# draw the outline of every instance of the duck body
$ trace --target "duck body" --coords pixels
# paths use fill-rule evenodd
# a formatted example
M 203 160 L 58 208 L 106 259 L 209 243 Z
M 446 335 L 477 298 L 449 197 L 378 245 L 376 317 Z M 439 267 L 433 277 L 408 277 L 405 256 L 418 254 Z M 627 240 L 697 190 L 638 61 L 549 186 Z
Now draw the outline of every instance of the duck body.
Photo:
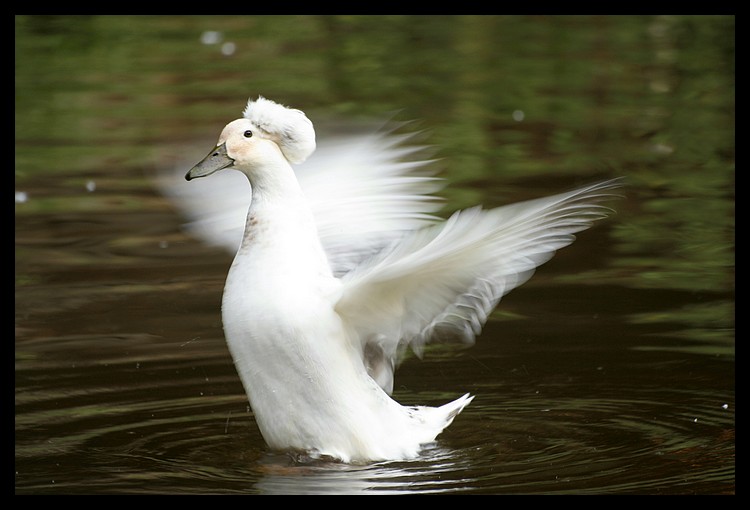
M 414 210 L 429 210 L 426 193 L 414 192 L 414 186 L 431 182 L 400 169 L 377 194 L 371 187 L 363 193 L 380 205 L 386 196 L 398 203 L 381 214 L 389 231 L 379 236 L 376 228 L 351 234 L 348 242 L 332 242 L 319 217 L 291 164 L 303 162 L 315 148 L 314 129 L 303 113 L 261 98 L 249 102 L 243 117 L 225 126 L 216 148 L 187 174 L 188 181 L 230 167 L 241 171 L 249 180 L 251 197 L 242 238 L 227 277 L 222 302 L 222 318 L 227 342 L 261 433 L 271 449 L 299 452 L 354 463 L 413 458 L 442 432 L 473 398 L 467 394 L 441 407 L 403 406 L 391 398 L 393 371 L 407 345 L 419 353 L 421 345 L 437 333 L 446 329 L 472 340 L 502 295 L 522 282 L 558 248 L 572 242 L 572 234 L 603 215 L 597 203 L 612 184 L 602 184 L 550 198 L 488 211 L 476 209 L 457 213 L 443 223 Z M 359 227 L 375 214 L 364 197 L 361 204 L 352 195 L 340 215 L 355 216 Z M 345 231 L 346 217 L 334 217 L 336 236 Z M 404 227 L 393 234 L 393 217 Z M 356 244 L 342 254 L 341 246 Z
M 420 410 L 402 407 L 389 397 L 367 373 L 358 343 L 348 340 L 355 337 L 334 309 L 342 290 L 342 282 L 334 277 L 317 235 L 312 216 L 301 197 L 299 188 L 291 178 L 284 188 L 291 196 L 289 201 L 280 195 L 268 202 L 257 187 L 247 217 L 245 235 L 228 274 L 222 302 L 222 315 L 226 338 L 262 435 L 271 448 L 328 457 L 347 462 L 360 462 L 417 456 L 419 445 L 432 441 L 447 423 L 449 409 L 442 420 L 429 420 Z M 281 167 L 277 172 L 292 171 Z

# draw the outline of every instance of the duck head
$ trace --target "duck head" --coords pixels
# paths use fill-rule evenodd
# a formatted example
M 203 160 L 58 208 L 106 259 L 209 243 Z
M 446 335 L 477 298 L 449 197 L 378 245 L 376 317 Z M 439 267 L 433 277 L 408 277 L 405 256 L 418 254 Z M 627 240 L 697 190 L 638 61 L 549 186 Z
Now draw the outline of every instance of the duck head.
M 281 158 L 292 164 L 299 164 L 306 160 L 315 149 L 315 132 L 311 121 L 299 110 L 289 108 L 260 96 L 256 101 L 250 100 L 243 114 L 243 118 L 232 121 L 223 129 L 216 146 L 205 158 L 191 169 L 185 176 L 188 181 L 199 177 L 203 177 L 225 168 L 235 168 L 246 173 L 267 162 Z

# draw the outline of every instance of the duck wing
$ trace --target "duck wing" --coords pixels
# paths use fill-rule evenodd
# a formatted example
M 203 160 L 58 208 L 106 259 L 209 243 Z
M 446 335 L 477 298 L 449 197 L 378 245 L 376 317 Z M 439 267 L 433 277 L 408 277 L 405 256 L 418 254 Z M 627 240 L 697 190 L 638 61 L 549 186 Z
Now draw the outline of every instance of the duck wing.
M 345 274 L 408 232 L 436 222 L 440 219 L 431 215 L 442 207 L 442 201 L 432 194 L 443 188 L 442 181 L 429 171 L 431 161 L 415 159 L 426 147 L 408 144 L 413 135 L 397 135 L 392 132 L 379 131 L 370 133 L 331 138 L 318 145 L 316 153 L 305 163 L 296 168 L 295 172 L 313 213 L 321 242 L 327 254 L 332 270 L 337 277 Z
M 391 131 L 379 131 L 333 136 L 320 140 L 315 153 L 305 162 L 295 167 L 295 173 L 315 218 L 319 236 L 334 274 L 340 277 L 409 231 L 421 228 L 439 220 L 432 214 L 442 207 L 442 202 L 433 194 L 443 187 L 442 181 L 429 170 L 431 161 L 415 159 L 426 147 L 410 143 L 413 134 L 400 135 Z M 163 176 L 158 181 L 159 186 L 189 221 L 185 227 L 190 234 L 209 244 L 221 246 L 234 255 L 241 241 L 247 212 L 251 199 L 247 178 L 239 172 L 218 172 L 199 187 L 191 186 L 183 179 L 184 168 L 171 175 Z
M 589 227 L 595 220 L 605 217 L 610 210 L 600 203 L 612 196 L 611 189 L 620 185 L 616 179 L 584 187 L 565 193 L 488 210 L 477 207 L 457 212 L 446 221 L 407 233 L 381 252 L 342 277 L 342 294 L 335 309 L 360 342 L 366 366 L 372 377 L 388 392 L 392 391 L 394 368 L 408 345 L 419 355 L 425 342 L 443 335 L 457 336 L 472 343 L 501 297 L 527 280 L 538 266 L 550 259 L 557 250 L 573 242 L 575 233 Z

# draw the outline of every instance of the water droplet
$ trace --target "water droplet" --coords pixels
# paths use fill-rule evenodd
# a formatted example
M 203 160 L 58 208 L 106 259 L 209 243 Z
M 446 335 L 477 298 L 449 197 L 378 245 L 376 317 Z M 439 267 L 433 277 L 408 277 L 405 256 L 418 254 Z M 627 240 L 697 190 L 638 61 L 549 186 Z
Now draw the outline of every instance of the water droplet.
M 235 53 L 236 49 L 236 44 L 232 42 L 227 42 L 222 45 L 221 49 L 221 53 L 226 56 L 229 56 Z
M 201 42 L 205 45 L 210 45 L 217 44 L 221 41 L 223 37 L 221 32 L 209 30 L 210 31 L 204 31 L 201 35 Z
M 673 153 L 675 149 L 671 146 L 667 144 L 661 143 L 657 143 L 650 146 L 651 152 L 662 155 L 667 155 Z

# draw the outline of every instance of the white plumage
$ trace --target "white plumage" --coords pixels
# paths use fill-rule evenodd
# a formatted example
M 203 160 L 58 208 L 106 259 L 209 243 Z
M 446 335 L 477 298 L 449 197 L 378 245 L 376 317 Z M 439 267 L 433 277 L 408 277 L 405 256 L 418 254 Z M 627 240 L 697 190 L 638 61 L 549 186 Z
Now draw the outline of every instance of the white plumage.
M 424 444 L 432 441 L 473 398 L 467 394 L 441 407 L 403 407 L 391 398 L 394 368 L 408 345 L 419 354 L 424 343 L 444 333 L 472 342 L 503 295 L 528 279 L 536 268 L 608 210 L 600 204 L 618 183 L 609 181 L 548 197 L 489 210 L 478 207 L 457 212 L 445 221 L 433 216 L 442 204 L 433 196 L 441 182 L 424 171 L 425 163 L 403 160 L 421 149 L 407 146 L 408 138 L 385 133 L 347 136 L 333 144 L 321 144 L 316 154 L 294 171 L 289 163 L 303 163 L 317 147 L 312 122 L 301 112 L 261 98 L 249 101 L 243 117 L 225 126 L 216 148 L 187 174 L 188 181 L 230 167 L 242 172 L 221 172 L 201 186 L 181 186 L 168 190 L 192 220 L 191 227 L 198 236 L 237 252 L 225 285 L 222 310 L 225 335 L 262 434 L 272 448 L 298 451 L 354 462 L 413 458 Z

